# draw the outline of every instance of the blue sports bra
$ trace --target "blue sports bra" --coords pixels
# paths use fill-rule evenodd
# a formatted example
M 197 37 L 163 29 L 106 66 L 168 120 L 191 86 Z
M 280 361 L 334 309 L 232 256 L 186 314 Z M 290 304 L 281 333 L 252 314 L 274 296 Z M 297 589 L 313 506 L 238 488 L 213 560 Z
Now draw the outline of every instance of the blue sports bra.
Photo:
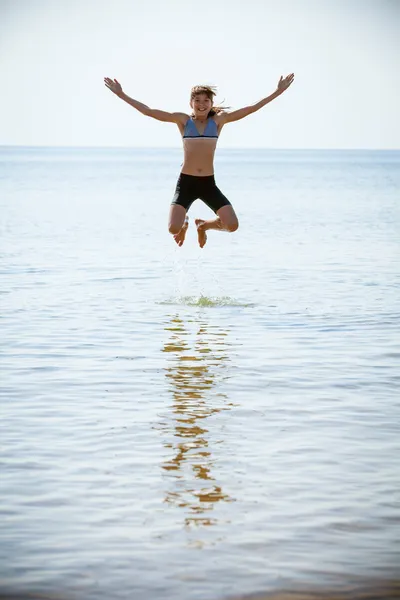
M 216 122 L 210 118 L 207 119 L 207 123 L 203 134 L 199 134 L 196 125 L 191 117 L 186 121 L 183 137 L 184 139 L 191 138 L 218 138 L 218 130 Z

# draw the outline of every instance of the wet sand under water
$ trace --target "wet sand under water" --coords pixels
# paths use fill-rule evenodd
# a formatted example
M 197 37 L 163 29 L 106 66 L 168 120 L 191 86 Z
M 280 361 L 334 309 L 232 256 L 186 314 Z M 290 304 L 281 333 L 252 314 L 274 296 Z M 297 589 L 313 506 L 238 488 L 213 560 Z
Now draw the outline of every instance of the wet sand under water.
M 331 588 L 317 588 L 311 585 L 308 590 L 306 584 L 301 584 L 297 590 L 292 589 L 271 593 L 258 593 L 249 595 L 233 596 L 225 597 L 221 600 L 400 600 L 400 580 L 377 581 L 373 580 L 365 581 L 358 580 L 357 583 L 337 585 Z M 75 596 L 68 596 L 61 593 L 18 593 L 14 592 L 0 591 L 0 600 L 85 600 L 85 597 Z M 159 598 L 150 596 L 145 598 L 141 597 L 140 600 L 160 600 Z M 204 596 L 204 600 L 216 600 L 211 596 Z M 131 600 L 139 600 L 136 595 L 131 597 Z M 111 595 L 108 600 L 113 600 Z M 179 600 L 185 600 L 184 596 Z

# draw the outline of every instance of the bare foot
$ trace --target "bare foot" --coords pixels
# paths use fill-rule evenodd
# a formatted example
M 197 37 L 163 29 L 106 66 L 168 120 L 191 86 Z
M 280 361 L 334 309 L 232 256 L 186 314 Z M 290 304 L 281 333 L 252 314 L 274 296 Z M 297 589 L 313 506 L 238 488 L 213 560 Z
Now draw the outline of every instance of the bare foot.
M 178 246 L 182 246 L 184 242 L 189 222 L 187 217 L 181 229 L 178 233 L 173 236 Z
M 202 249 L 206 243 L 207 239 L 206 231 L 200 227 L 206 222 L 202 219 L 195 219 L 195 223 L 197 228 L 198 237 L 199 245 Z

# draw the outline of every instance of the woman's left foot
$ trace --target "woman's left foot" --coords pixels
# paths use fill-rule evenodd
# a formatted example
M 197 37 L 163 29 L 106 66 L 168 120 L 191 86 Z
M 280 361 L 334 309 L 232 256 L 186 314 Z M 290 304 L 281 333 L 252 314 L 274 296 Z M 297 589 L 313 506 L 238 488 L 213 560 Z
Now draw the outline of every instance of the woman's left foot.
M 204 220 L 200 219 L 195 219 L 195 223 L 197 228 L 198 237 L 199 245 L 202 249 L 206 243 L 207 239 L 206 230 L 202 229 L 202 225 L 206 222 Z

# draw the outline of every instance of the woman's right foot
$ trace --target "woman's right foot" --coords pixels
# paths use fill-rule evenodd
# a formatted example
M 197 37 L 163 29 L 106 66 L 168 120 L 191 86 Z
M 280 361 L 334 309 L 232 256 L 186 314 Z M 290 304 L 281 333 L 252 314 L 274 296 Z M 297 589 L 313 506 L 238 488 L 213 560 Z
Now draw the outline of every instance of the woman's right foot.
M 179 233 L 174 235 L 174 239 L 178 245 L 178 246 L 182 246 L 184 242 L 189 223 L 187 217 Z

